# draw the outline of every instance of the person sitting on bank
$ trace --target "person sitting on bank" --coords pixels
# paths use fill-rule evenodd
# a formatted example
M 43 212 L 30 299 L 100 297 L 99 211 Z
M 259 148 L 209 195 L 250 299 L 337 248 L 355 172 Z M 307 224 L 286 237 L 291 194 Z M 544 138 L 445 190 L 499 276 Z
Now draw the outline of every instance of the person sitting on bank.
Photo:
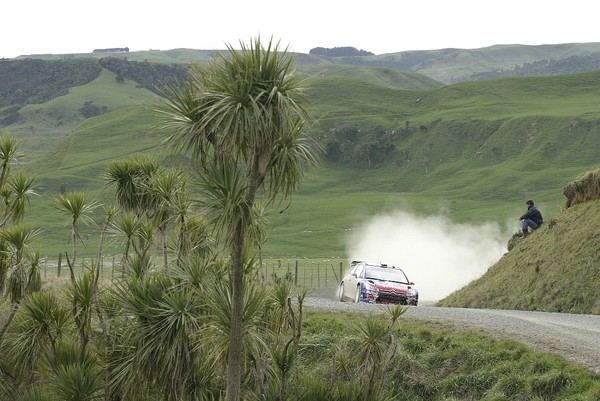
M 527 210 L 519 219 L 522 223 L 522 237 L 524 238 L 528 235 L 530 226 L 535 231 L 543 222 L 543 218 L 541 213 L 535 206 L 533 200 L 527 200 L 525 204 L 527 205 Z

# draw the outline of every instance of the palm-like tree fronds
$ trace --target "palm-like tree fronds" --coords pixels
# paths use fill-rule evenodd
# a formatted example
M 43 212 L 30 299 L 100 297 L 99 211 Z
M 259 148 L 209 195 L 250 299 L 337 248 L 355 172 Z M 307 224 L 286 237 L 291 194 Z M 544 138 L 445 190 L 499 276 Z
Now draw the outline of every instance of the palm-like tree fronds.
M 5 190 L 6 196 L 5 200 L 6 206 L 2 223 L 3 225 L 8 218 L 13 223 L 18 223 L 23 220 L 26 206 L 29 204 L 31 196 L 36 194 L 32 187 L 34 179 L 35 178 L 26 176 L 24 173 L 20 172 L 18 174 L 10 176 L 6 184 Z
M 8 251 L 8 247 L 6 241 L 0 239 L 0 295 L 2 295 L 4 291 L 7 274 L 10 267 L 10 259 Z
M 21 142 L 17 140 L 13 137 L 7 132 L 0 138 L 0 187 L 1 189 L 4 185 L 6 178 L 9 174 L 11 164 L 13 161 L 23 157 L 24 155 L 18 152 L 18 148 Z
M 231 307 L 232 299 L 232 288 L 229 280 L 216 280 L 205 286 L 202 296 L 207 298 L 206 304 L 210 312 L 212 324 L 202 330 L 213 345 L 211 350 L 214 359 L 224 362 L 230 346 L 230 339 L 229 334 L 231 330 L 232 311 Z M 262 288 L 249 282 L 244 297 L 243 322 L 243 344 L 246 352 L 251 353 L 267 348 L 263 336 L 268 332 L 263 319 L 267 296 Z
M 23 258 L 23 253 L 37 237 L 41 233 L 41 229 L 34 229 L 26 225 L 20 225 L 18 226 L 0 229 L 0 238 L 3 239 L 8 246 L 13 251 L 18 263 Z
M 76 300 L 78 312 L 84 320 L 89 321 L 89 316 L 84 316 L 91 313 L 94 299 L 94 281 L 89 271 L 87 271 L 77 277 L 73 286 L 68 288 L 69 297 Z
M 100 400 L 103 396 L 102 392 L 103 384 L 97 371 L 89 366 L 77 364 L 71 364 L 59 367 L 56 374 L 56 378 L 53 384 L 54 389 L 59 399 L 77 401 L 89 401 Z
M 152 214 L 151 218 L 161 235 L 162 244 L 164 269 L 168 269 L 168 241 L 167 230 L 169 222 L 176 217 L 180 217 L 187 212 L 184 208 L 185 198 L 185 177 L 182 172 L 172 168 L 160 170 L 150 177 L 147 182 L 143 184 L 144 190 L 156 197 L 155 209 Z
M 232 244 L 234 240 L 234 233 L 238 224 L 244 224 L 250 221 L 250 212 L 251 208 L 248 204 L 246 197 L 248 187 L 240 167 L 231 161 L 227 161 L 222 163 L 209 166 L 208 171 L 202 174 L 198 185 L 204 195 L 198 202 L 208 218 L 212 226 L 216 228 L 217 233 L 220 236 L 225 233 L 227 243 Z
M 111 223 L 108 231 L 115 242 L 119 242 L 124 246 L 123 257 L 124 266 L 131 264 L 131 258 L 130 253 L 132 250 L 139 260 L 145 261 L 148 256 L 146 253 L 152 242 L 154 235 L 152 224 L 148 221 L 146 217 L 141 217 L 131 212 L 128 212 L 117 215 Z M 146 265 L 142 266 L 145 270 Z
M 189 383 L 200 354 L 195 344 L 206 314 L 198 300 L 193 294 L 194 289 L 186 286 L 173 286 L 172 281 L 164 277 L 154 276 L 147 279 L 129 280 L 116 289 L 115 297 L 123 313 L 131 317 L 128 324 L 123 327 L 125 336 L 134 348 L 126 352 L 118 363 L 115 372 L 114 383 L 125 392 L 134 391 L 139 383 L 136 379 L 141 377 L 164 394 L 166 400 L 179 400 L 185 392 L 189 390 Z
M 293 128 L 279 137 L 273 146 L 269 168 L 269 174 L 270 180 L 269 185 L 271 194 L 275 195 L 281 192 L 284 197 L 288 197 L 296 191 L 304 176 L 304 171 L 308 168 L 315 168 L 320 162 L 314 149 L 320 149 L 319 145 L 310 137 L 302 134 L 305 123 L 298 121 L 296 123 L 297 127 Z
M 25 297 L 39 284 L 39 277 L 30 271 L 35 269 L 35 265 L 32 269 L 29 264 L 29 270 L 24 256 L 28 250 L 31 241 L 39 234 L 40 230 L 34 230 L 26 226 L 18 226 L 14 227 L 0 229 L 0 237 L 7 245 L 11 254 L 8 259 L 7 284 L 5 291 L 12 304 L 8 317 L 0 329 L 0 339 L 3 337 L 16 313 L 20 302 Z
M 36 366 L 37 361 L 40 356 L 47 358 L 45 362 L 52 366 L 56 366 L 57 345 L 67 330 L 70 311 L 66 308 L 52 292 L 39 292 L 33 294 L 24 304 L 16 318 L 15 333 L 11 354 L 24 371 L 28 367 L 30 369 Z
M 209 129 L 204 128 L 202 118 L 203 99 L 199 94 L 202 86 L 201 82 L 202 74 L 197 68 L 193 68 L 190 73 L 190 82 L 181 84 L 176 88 L 167 87 L 163 95 L 165 100 L 156 106 L 156 110 L 163 118 L 163 124 L 156 128 L 169 133 L 163 142 L 177 152 L 190 153 L 193 162 L 197 162 L 206 168 L 209 155 L 211 155 L 215 144 L 215 133 Z
M 92 223 L 93 221 L 89 215 L 99 204 L 95 201 L 89 202 L 86 198 L 86 193 L 78 191 L 65 194 L 60 194 L 55 197 L 55 201 L 58 209 L 68 215 L 70 223 L 76 228 L 80 221 L 84 223 Z
M 178 244 L 178 250 L 180 257 L 180 259 L 187 256 L 208 256 L 213 253 L 215 245 L 215 241 L 212 235 L 212 229 L 204 216 L 198 215 L 193 215 L 181 222 L 177 226 L 177 230 L 179 230 Z
M 19 401 L 55 401 L 54 394 L 52 394 L 43 386 L 30 386 L 25 392 L 19 399 Z
M 109 184 L 114 184 L 116 187 L 116 194 L 117 204 L 126 211 L 132 211 L 138 214 L 145 213 L 152 210 L 156 203 L 155 197 L 144 190 L 144 185 L 159 169 L 159 165 L 150 155 L 140 155 L 131 159 L 112 162 L 107 170 L 105 178 Z

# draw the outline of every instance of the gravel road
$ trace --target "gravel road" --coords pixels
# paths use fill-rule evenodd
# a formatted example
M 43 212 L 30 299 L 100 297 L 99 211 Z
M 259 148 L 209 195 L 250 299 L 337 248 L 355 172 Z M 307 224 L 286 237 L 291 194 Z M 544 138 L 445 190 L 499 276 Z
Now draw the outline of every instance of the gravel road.
M 582 365 L 593 371 L 600 373 L 600 315 L 585 315 L 508 310 L 492 310 L 438 307 L 420 305 L 416 307 L 409 307 L 403 317 L 430 321 L 442 321 L 462 329 L 481 330 L 496 337 L 513 339 L 542 350 L 559 354 L 569 361 Z M 368 313 L 381 313 L 386 309 L 380 305 L 358 304 L 347 302 L 343 303 L 326 297 L 307 297 L 304 304 L 308 308 L 320 308 L 349 311 L 358 311 Z

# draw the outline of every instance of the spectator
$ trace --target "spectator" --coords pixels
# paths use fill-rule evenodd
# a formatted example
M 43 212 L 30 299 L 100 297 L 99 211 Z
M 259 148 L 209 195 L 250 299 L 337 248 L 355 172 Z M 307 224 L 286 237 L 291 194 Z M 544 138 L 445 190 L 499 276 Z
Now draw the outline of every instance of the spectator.
M 533 200 L 528 200 L 524 203 L 527 205 L 527 210 L 519 219 L 522 223 L 522 238 L 524 238 L 528 235 L 530 226 L 534 231 L 543 224 L 543 218 L 541 213 L 535 206 Z

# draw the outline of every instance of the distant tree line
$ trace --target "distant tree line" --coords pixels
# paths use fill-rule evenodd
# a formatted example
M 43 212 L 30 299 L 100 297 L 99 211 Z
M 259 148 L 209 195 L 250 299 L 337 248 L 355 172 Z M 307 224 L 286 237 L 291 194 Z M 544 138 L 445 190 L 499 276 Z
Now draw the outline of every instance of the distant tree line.
M 189 68 L 189 64 L 174 64 L 170 65 L 157 63 L 145 62 L 129 61 L 125 58 L 118 58 L 111 57 L 99 59 L 99 62 L 101 66 L 117 74 L 117 80 L 122 81 L 126 78 L 134 81 L 143 87 L 158 94 L 163 86 L 167 85 L 172 86 L 187 79 L 188 72 Z
M 187 79 L 188 65 L 170 65 L 146 62 L 129 61 L 123 58 L 108 57 L 100 59 L 85 58 L 58 60 L 24 59 L 0 59 L 0 125 L 8 125 L 17 121 L 19 108 L 29 104 L 40 104 L 62 95 L 67 94 L 70 88 L 86 84 L 97 78 L 103 67 L 117 74 L 117 80 L 131 79 L 143 87 L 156 93 L 165 85 L 170 85 Z M 84 115 L 91 115 L 98 114 L 99 110 L 92 110 L 91 105 L 86 105 Z
M 516 65 L 513 69 L 487 72 L 472 74 L 471 79 L 476 80 L 484 80 L 508 77 L 531 76 L 542 76 L 557 75 L 575 73 L 598 70 L 600 69 L 600 54 L 596 53 L 582 56 L 572 56 L 556 60 L 552 59 L 545 59 L 519 65 Z
M 125 48 L 114 48 L 98 49 L 94 49 L 93 52 L 96 53 L 102 53 L 119 52 L 117 53 L 129 52 L 129 48 L 127 47 L 123 47 Z
M 366 56 L 374 55 L 374 54 L 365 50 L 359 50 L 354 47 L 339 47 L 329 48 L 317 47 L 310 50 L 308 54 L 314 55 L 330 57 L 343 57 Z
M 102 68 L 96 60 L 87 59 L 54 60 L 26 59 L 22 60 L 10 59 L 0 59 L 0 108 L 13 105 L 21 107 L 26 104 L 43 103 L 56 97 L 66 94 L 71 87 L 87 84 L 98 76 Z

